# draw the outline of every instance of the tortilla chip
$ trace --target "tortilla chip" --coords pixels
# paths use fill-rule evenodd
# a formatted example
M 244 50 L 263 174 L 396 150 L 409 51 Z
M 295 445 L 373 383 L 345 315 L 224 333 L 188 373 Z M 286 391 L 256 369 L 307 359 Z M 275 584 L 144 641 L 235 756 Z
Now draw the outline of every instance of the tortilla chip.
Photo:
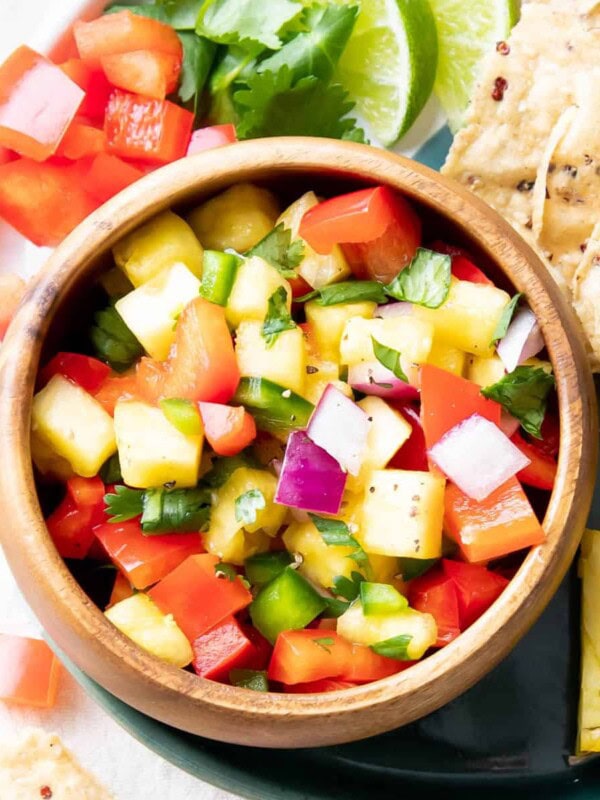
M 589 340 L 596 368 L 600 367 L 600 227 L 600 221 L 585 244 L 585 251 L 575 274 L 572 285 L 574 306 L 588 335 Z

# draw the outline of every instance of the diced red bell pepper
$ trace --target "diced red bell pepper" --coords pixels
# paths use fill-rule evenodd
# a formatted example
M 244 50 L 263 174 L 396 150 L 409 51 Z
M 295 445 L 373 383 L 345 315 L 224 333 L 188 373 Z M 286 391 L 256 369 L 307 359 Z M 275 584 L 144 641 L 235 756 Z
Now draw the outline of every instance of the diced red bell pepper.
M 98 202 L 103 203 L 144 176 L 144 172 L 133 165 L 126 162 L 116 156 L 101 152 L 96 155 L 89 167 L 86 177 L 86 189 Z
M 335 632 L 310 629 L 283 631 L 277 637 L 268 670 L 268 679 L 287 684 L 304 683 L 327 678 L 337 678 L 348 668 L 351 655 L 351 644 Z
M 509 583 L 507 579 L 490 571 L 486 567 L 446 559 L 442 559 L 442 569 L 444 573 L 455 585 L 457 594 L 461 628 L 463 630 L 475 622 L 492 604 L 500 595 Z
M 161 362 L 149 357 L 142 357 L 136 365 L 136 382 L 137 386 L 136 390 L 137 394 L 147 402 L 151 404 L 158 404 L 159 400 L 165 397 L 164 390 L 165 382 L 169 368 L 168 362 Z
M 397 469 L 423 471 L 428 471 L 428 461 L 424 434 L 419 411 L 412 405 L 391 402 L 392 407 L 399 411 L 411 426 L 412 432 L 410 436 L 389 462 L 389 467 Z
M 401 671 L 414 662 L 402 662 L 376 654 L 370 647 L 356 644 L 350 644 L 350 658 L 345 664 L 339 676 L 342 681 L 349 681 L 355 685 L 385 678 Z
M 187 156 L 206 150 L 226 145 L 237 141 L 237 136 L 235 126 L 230 123 L 227 124 L 210 126 L 198 129 L 193 132 L 190 141 L 187 152 Z
M 287 693 L 307 694 L 318 693 L 323 693 L 343 690 L 353 688 L 359 684 L 346 681 L 327 679 L 324 679 L 306 683 L 299 683 L 294 685 L 284 686 Z
M 0 343 L 3 340 L 9 325 L 16 310 L 25 292 L 26 284 L 24 280 L 19 276 L 12 273 L 7 273 L 0 276 Z
M 56 152 L 57 156 L 66 158 L 72 160 L 76 160 L 95 155 L 102 152 L 106 149 L 106 138 L 103 130 L 96 128 L 77 119 L 75 119 L 68 128 Z
M 231 669 L 244 668 L 253 653 L 253 646 L 234 616 L 230 616 L 213 628 L 200 636 L 193 642 L 194 657 L 192 663 L 194 671 L 201 677 L 217 680 L 226 679 Z
M 174 353 L 169 360 L 163 396 L 216 403 L 226 403 L 233 397 L 240 379 L 240 374 L 234 350 L 232 338 L 228 328 L 223 308 L 202 298 L 198 297 L 187 305 L 178 320 Z
M 435 647 L 442 647 L 449 643 L 459 636 L 461 631 L 457 591 L 455 583 L 440 569 L 436 568 L 419 577 L 412 580 L 408 586 L 408 598 L 411 607 L 418 611 L 431 614 L 436 621 L 438 632 Z
M 493 281 L 488 278 L 483 271 L 478 268 L 471 260 L 470 256 L 466 251 L 461 248 L 447 244 L 439 240 L 435 240 L 430 246 L 433 251 L 452 256 L 451 269 L 453 276 L 460 280 L 483 284 L 494 285 Z
M 0 216 L 36 245 L 55 247 L 81 222 L 96 209 L 96 204 L 81 185 L 80 174 L 77 165 L 65 166 L 38 163 L 29 159 L 20 159 L 0 166 Z
M 84 98 L 84 92 L 56 65 L 43 56 L 25 46 L 20 46 L 0 67 L 0 144 L 36 161 L 43 161 L 54 154 L 66 130 L 75 116 Z
M 228 617 L 248 606 L 252 600 L 252 595 L 239 579 L 230 580 L 225 577 L 217 577 L 215 568 L 218 563 L 218 557 L 206 554 L 190 556 L 149 591 L 149 595 L 165 614 L 172 614 L 176 622 L 187 637 L 192 642 Z
M 532 441 L 526 441 L 517 431 L 510 439 L 531 462 L 527 466 L 517 474 L 518 479 L 524 484 L 544 490 L 550 491 L 553 489 L 556 476 L 557 467 L 557 463 L 553 457 L 545 453 Z
M 256 438 L 256 427 L 253 417 L 242 407 L 236 407 L 213 403 L 200 402 L 199 406 L 206 438 L 210 445 L 217 454 L 223 456 L 233 456 L 240 452 Z
M 0 633 L 0 699 L 21 705 L 42 708 L 51 708 L 55 703 L 60 673 L 60 663 L 48 645 L 42 640 Z
M 421 416 L 427 449 L 431 448 L 443 435 L 456 425 L 474 414 L 479 414 L 499 426 L 502 408 L 499 403 L 483 397 L 477 384 L 433 365 L 424 364 L 421 368 Z
M 134 14 L 127 9 L 118 13 L 102 16 L 89 22 L 77 21 L 72 27 L 77 47 L 82 60 L 91 67 L 99 68 L 103 56 L 143 50 L 150 50 L 170 54 L 182 59 L 182 45 L 175 31 L 171 26 L 154 19 Z
M 189 556 L 205 552 L 199 533 L 169 533 L 161 535 L 144 535 L 138 519 L 120 523 L 105 523 L 95 528 L 94 533 L 115 565 L 125 574 L 135 589 L 142 590 L 156 583 L 175 569 Z
M 104 128 L 107 138 L 108 151 L 118 156 L 152 163 L 165 164 L 184 157 L 187 151 L 195 115 L 167 100 L 158 100 L 127 93 L 117 89 L 111 95 L 107 108 Z
M 304 295 L 312 291 L 312 287 L 299 275 L 295 275 L 295 276 L 287 279 L 290 285 L 292 293 L 292 298 L 295 299 Z
M 79 58 L 72 58 L 59 65 L 60 69 L 86 93 L 78 113 L 82 116 L 88 118 L 94 122 L 103 121 L 108 101 L 113 89 L 101 69 L 92 69 Z
M 18 155 L 14 151 L 0 145 L 0 165 L 5 164 L 17 159 Z
M 114 417 L 114 409 L 117 401 L 123 397 L 134 397 L 138 396 L 137 389 L 137 383 L 135 373 L 123 375 L 109 375 L 94 394 L 95 398 L 110 415 Z
M 480 563 L 499 558 L 512 552 L 543 543 L 545 539 L 545 534 L 517 478 L 512 478 L 482 501 L 475 501 L 463 493 L 452 483 L 446 484 L 444 527 L 446 534 L 457 543 L 464 558 L 469 562 Z
M 91 394 L 96 394 L 110 373 L 110 367 L 97 359 L 77 353 L 58 352 L 39 373 L 40 386 L 44 386 L 54 375 L 59 374 L 75 383 Z
M 122 601 L 133 595 L 133 588 L 125 575 L 117 570 L 115 580 L 107 608 L 111 607 L 117 603 Z
M 413 258 L 421 240 L 421 225 L 420 218 L 405 199 L 384 185 L 369 189 L 361 190 L 329 199 L 308 210 L 301 221 L 299 233 L 318 253 L 329 254 L 335 244 L 342 244 L 344 252 L 356 277 L 377 279 L 387 283 L 392 280 Z
M 47 528 L 55 546 L 62 558 L 82 559 L 87 556 L 94 541 L 94 528 L 105 521 L 104 506 L 105 486 L 99 477 L 89 478 L 73 477 L 66 482 L 67 493 L 59 505 L 46 520 Z
M 181 56 L 153 50 L 138 50 L 133 52 L 120 53 L 102 56 L 101 61 L 102 68 L 109 82 L 116 87 L 143 96 L 163 100 L 177 88 L 181 67 Z

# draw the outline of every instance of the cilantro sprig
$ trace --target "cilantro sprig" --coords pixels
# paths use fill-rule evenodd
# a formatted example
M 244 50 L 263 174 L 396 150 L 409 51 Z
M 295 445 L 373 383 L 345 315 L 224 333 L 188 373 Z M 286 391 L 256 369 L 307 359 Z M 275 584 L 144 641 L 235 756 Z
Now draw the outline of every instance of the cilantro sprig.
M 371 337 L 373 346 L 373 350 L 375 357 L 382 365 L 393 373 L 396 378 L 408 383 L 408 378 L 402 368 L 400 360 L 401 358 L 401 353 L 394 349 L 386 346 L 377 341 L 374 337 Z
M 302 261 L 304 254 L 304 243 L 298 239 L 292 241 L 292 235 L 290 230 L 280 223 L 252 248 L 246 253 L 247 257 L 258 256 L 277 269 L 283 278 L 293 278 L 296 274 L 296 269 Z
M 385 289 L 387 295 L 399 301 L 406 301 L 429 308 L 437 308 L 444 303 L 448 296 L 451 282 L 451 257 L 423 248 L 418 248 L 414 257 L 409 265 L 401 271 Z
M 121 485 L 115 486 L 114 493 L 108 493 L 104 496 L 105 510 L 110 523 L 120 523 L 139 517 L 142 530 L 145 535 L 179 532 L 188 532 L 201 531 L 207 528 L 210 516 L 211 496 L 209 490 L 204 488 L 176 489 L 170 490 L 163 487 L 148 489 L 134 489 Z
M 280 286 L 268 299 L 267 313 L 261 331 L 262 335 L 265 340 L 268 347 L 272 347 L 280 334 L 287 330 L 293 330 L 296 326 L 287 306 L 287 292 L 284 286 Z
M 254 524 L 257 519 L 257 513 L 266 507 L 266 501 L 262 492 L 258 489 L 252 489 L 235 498 L 235 517 L 237 522 L 245 524 Z
M 342 520 L 325 518 L 310 512 L 309 517 L 321 535 L 324 542 L 330 546 L 340 546 L 352 548 L 352 551 L 348 557 L 355 561 L 359 566 L 368 567 L 369 563 L 367 555 L 360 544 L 355 537 L 351 535 L 348 525 Z
M 498 402 L 513 416 L 518 419 L 524 429 L 535 438 L 542 439 L 541 428 L 545 415 L 548 395 L 555 384 L 554 376 L 542 368 L 529 366 L 518 366 L 514 371 L 506 375 L 496 383 L 481 390 L 483 396 Z

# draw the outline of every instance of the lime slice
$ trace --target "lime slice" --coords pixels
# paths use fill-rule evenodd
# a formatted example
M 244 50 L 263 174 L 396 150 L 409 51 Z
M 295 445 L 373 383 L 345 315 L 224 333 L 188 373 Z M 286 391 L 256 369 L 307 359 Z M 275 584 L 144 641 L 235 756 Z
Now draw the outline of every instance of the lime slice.
M 386 146 L 395 142 L 410 128 L 431 94 L 435 78 L 437 61 L 437 36 L 434 18 L 427 0 L 363 0 L 354 30 L 339 62 L 334 78 L 345 87 L 354 101 L 370 138 Z
M 451 129 L 455 132 L 462 124 L 476 80 L 478 66 L 483 56 L 498 42 L 506 39 L 519 17 L 519 0 L 429 0 L 436 22 L 438 32 L 439 52 L 438 72 L 435 83 L 435 91 L 448 116 Z

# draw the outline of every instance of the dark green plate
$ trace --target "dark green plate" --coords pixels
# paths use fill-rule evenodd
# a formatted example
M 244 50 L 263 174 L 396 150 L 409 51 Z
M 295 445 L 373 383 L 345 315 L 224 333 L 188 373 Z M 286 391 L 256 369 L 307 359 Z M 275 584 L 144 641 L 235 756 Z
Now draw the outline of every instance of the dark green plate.
M 600 796 L 600 759 L 570 767 L 567 760 L 575 743 L 577 714 L 579 663 L 579 588 L 574 567 L 540 620 L 505 661 L 471 690 L 437 712 L 413 724 L 385 735 L 340 747 L 275 751 L 228 745 L 184 734 L 140 714 L 113 697 L 71 665 L 73 674 L 85 688 L 130 733 L 172 763 L 210 783 L 254 800 L 372 800 L 398 800 L 404 791 L 424 791 L 426 797 L 482 798 L 513 798 L 576 799 L 597 800 Z M 452 137 L 446 128 L 429 141 L 416 157 L 437 169 L 443 161 Z M 598 485 L 590 525 L 600 528 L 600 489 Z

